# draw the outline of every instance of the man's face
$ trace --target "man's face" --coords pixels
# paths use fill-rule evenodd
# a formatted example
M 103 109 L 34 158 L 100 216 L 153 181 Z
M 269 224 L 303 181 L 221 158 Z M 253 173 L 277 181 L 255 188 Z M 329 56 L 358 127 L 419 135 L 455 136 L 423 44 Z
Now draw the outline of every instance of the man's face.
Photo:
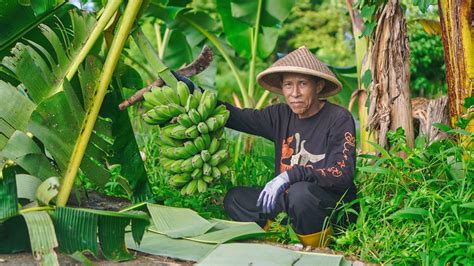
M 321 80 L 317 82 L 313 77 L 308 75 L 295 73 L 284 73 L 282 79 L 282 91 L 286 101 L 293 112 L 297 114 L 300 117 L 304 117 L 313 110 L 318 102 L 318 95 L 324 86 L 324 81 Z

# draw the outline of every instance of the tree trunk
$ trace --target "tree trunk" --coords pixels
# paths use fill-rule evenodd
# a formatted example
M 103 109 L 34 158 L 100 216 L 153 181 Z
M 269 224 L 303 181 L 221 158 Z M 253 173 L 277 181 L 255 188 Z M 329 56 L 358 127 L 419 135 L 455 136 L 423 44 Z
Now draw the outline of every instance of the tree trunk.
M 449 108 L 451 120 L 451 126 L 455 127 L 455 122 L 459 120 L 462 116 L 467 116 L 469 112 L 464 106 L 464 100 L 472 95 L 474 88 L 474 1 L 470 0 L 438 0 L 440 19 L 442 30 L 442 38 L 445 55 L 446 73 L 448 85 Z M 474 120 L 471 120 L 467 130 L 474 133 Z M 473 108 L 471 107 L 471 114 Z
M 373 152 L 373 147 L 369 145 L 369 141 L 373 141 L 373 136 L 370 135 L 368 130 L 366 129 L 368 117 L 368 108 L 366 107 L 367 95 L 366 89 L 361 81 L 361 76 L 368 67 L 369 63 L 369 56 L 368 37 L 361 37 L 364 23 L 358 10 L 354 10 L 353 5 L 353 0 L 346 0 L 346 5 L 350 15 L 352 23 L 353 33 L 355 41 L 356 64 L 357 68 L 358 89 L 355 97 L 358 97 L 358 111 L 360 126 L 360 146 L 362 153 L 366 153 Z
M 403 11 L 398 0 L 390 0 L 378 10 L 378 20 L 374 37 L 371 61 L 371 69 L 373 81 L 371 85 L 370 95 L 369 116 L 369 126 L 372 130 L 377 132 L 377 142 L 382 146 L 387 146 L 387 142 L 386 138 L 388 130 L 395 130 L 401 126 L 405 131 L 407 144 L 412 147 L 414 142 L 414 137 L 409 84 L 410 79 L 409 58 L 409 49 L 406 34 L 406 23 Z
M 412 99 L 413 116 L 414 120 L 418 121 L 419 125 L 419 135 L 422 135 L 426 137 L 429 144 L 436 140 L 442 139 L 448 137 L 448 134 L 439 130 L 439 129 L 433 126 L 434 123 L 441 123 L 445 124 L 449 123 L 448 96 L 442 96 L 438 98 L 431 100 L 425 98 L 419 97 Z

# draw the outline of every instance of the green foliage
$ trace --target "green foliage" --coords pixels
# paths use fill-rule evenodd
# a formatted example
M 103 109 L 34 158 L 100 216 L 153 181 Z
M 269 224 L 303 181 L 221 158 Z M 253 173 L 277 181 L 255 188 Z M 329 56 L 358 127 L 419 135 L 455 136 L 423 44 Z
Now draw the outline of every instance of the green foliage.
M 473 150 L 450 139 L 446 139 L 427 144 L 423 138 L 417 138 L 415 148 L 411 149 L 406 144 L 403 130 L 399 129 L 389 135 L 390 151 L 373 144 L 381 156 L 368 155 L 360 155 L 358 180 L 360 210 L 357 222 L 346 230 L 337 239 L 334 247 L 348 254 L 359 255 L 365 261 L 378 263 L 439 265 L 452 264 L 468 264 L 474 254 L 472 234 L 474 209 L 472 209 L 474 188 L 474 155 Z M 441 129 L 453 133 L 473 135 L 464 131 L 452 130 L 448 128 Z M 346 211 L 355 212 L 349 203 L 343 207 Z
M 275 221 L 272 221 L 269 226 L 269 232 L 273 233 L 270 238 L 280 243 L 285 244 L 291 244 L 300 243 L 300 242 L 295 232 L 292 227 L 289 216 L 285 212 L 281 212 L 276 216 Z
M 444 52 L 441 39 L 441 36 L 427 34 L 419 24 L 415 26 L 410 28 L 407 34 L 409 39 L 410 57 L 410 70 L 411 74 L 410 87 L 412 95 L 417 96 L 433 98 L 447 93 L 446 73 L 444 61 Z
M 325 1 L 319 6 L 315 6 L 308 0 L 303 0 L 296 3 L 282 29 L 278 46 L 277 51 L 289 51 L 304 45 L 308 47 L 313 52 L 323 61 L 331 65 L 338 66 L 349 66 L 355 64 L 354 51 L 354 41 L 352 35 L 351 21 L 345 5 L 333 3 Z

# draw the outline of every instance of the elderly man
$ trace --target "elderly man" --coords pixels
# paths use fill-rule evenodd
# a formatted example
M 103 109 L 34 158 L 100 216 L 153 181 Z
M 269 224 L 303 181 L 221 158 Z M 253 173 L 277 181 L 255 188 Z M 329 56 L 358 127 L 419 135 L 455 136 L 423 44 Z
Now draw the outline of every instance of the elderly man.
M 276 151 L 275 162 L 275 178 L 268 182 L 264 188 L 237 187 L 230 190 L 224 200 L 225 210 L 234 221 L 253 221 L 264 227 L 281 212 L 286 212 L 294 229 L 302 243 L 306 245 L 317 246 L 325 245 L 327 236 L 331 234 L 329 226 L 323 228 L 334 209 L 339 200 L 348 201 L 355 199 L 356 189 L 353 182 L 356 157 L 355 148 L 355 129 L 353 117 L 346 109 L 321 99 L 338 93 L 342 86 L 333 73 L 305 47 L 301 47 L 277 61 L 270 67 L 257 76 L 258 83 L 267 90 L 284 96 L 287 104 L 272 105 L 262 110 L 237 108 L 228 103 L 224 103 L 231 114 L 226 127 L 251 134 L 261 136 L 274 142 Z

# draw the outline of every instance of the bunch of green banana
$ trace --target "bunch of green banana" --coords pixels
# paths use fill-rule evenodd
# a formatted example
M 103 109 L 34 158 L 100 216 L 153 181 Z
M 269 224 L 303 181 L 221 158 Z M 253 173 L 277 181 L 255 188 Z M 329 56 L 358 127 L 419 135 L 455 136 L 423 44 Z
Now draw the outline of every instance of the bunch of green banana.
M 206 191 L 209 185 L 230 173 L 229 163 L 231 162 L 228 144 L 222 137 L 224 127 L 229 117 L 229 112 L 224 105 L 217 105 L 217 95 L 209 90 L 202 92 L 197 88 L 191 95 L 185 83 L 179 81 L 176 90 L 166 86 L 160 87 L 153 87 L 151 91 L 144 93 L 144 106 L 148 109 L 142 116 L 146 123 L 154 125 L 160 125 L 160 138 L 156 141 L 161 148 L 161 163 L 166 170 L 172 174 L 169 178 L 169 182 L 172 186 L 180 187 L 183 195 Z

